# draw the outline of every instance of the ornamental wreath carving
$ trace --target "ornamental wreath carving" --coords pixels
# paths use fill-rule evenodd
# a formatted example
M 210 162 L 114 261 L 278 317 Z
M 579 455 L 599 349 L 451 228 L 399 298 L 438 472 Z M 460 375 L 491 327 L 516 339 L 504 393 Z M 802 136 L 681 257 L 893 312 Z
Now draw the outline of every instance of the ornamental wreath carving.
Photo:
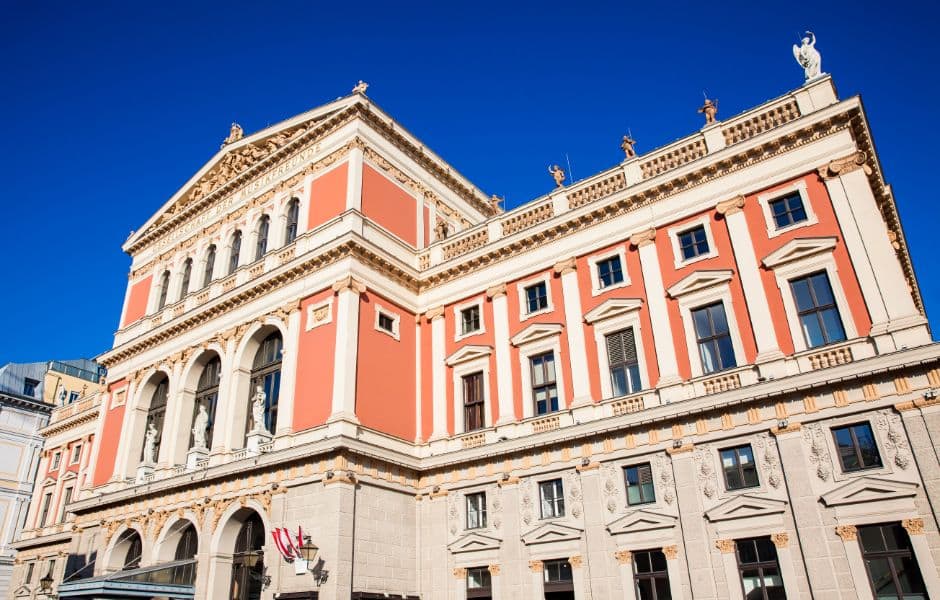
M 502 520 L 502 516 L 503 500 L 501 496 L 501 486 L 496 486 L 488 493 L 492 499 L 491 503 L 492 523 L 493 527 L 497 530 L 501 528 Z
M 694 452 L 694 458 L 695 469 L 701 490 L 705 497 L 711 499 L 715 497 L 718 491 L 716 474 L 713 463 L 713 458 L 709 448 L 705 447 L 699 447 Z
M 761 471 L 766 474 L 766 479 L 769 485 L 774 488 L 778 488 L 782 482 L 782 476 L 779 458 L 776 451 L 774 441 L 764 436 L 761 436 L 755 439 L 755 444 L 758 448 Z
M 820 480 L 827 481 L 831 474 L 831 461 L 829 453 L 821 426 L 817 424 L 804 426 L 803 431 L 804 440 L 808 446 L 808 458 L 810 462 L 815 468 L 816 475 Z
M 534 500 L 532 482 L 531 478 L 526 478 L 519 484 L 520 492 L 520 511 L 522 522 L 526 525 L 530 525 L 533 520 Z
M 880 413 L 877 418 L 877 427 L 883 434 L 884 444 L 887 450 L 894 454 L 893 463 L 901 469 L 907 469 L 910 465 L 912 459 L 906 437 L 900 417 L 896 414 L 892 413 Z
M 575 472 L 571 472 L 566 476 L 568 492 L 568 497 L 571 515 L 576 518 L 580 518 L 583 513 L 580 479 L 579 475 Z
M 614 514 L 618 512 L 619 506 L 619 499 L 621 495 L 618 488 L 618 476 L 615 469 L 612 465 L 608 464 L 602 467 L 603 477 L 602 487 L 605 500 L 605 507 L 609 513 Z
M 656 457 L 655 462 L 656 468 L 658 472 L 657 477 L 663 500 L 668 505 L 672 505 L 676 498 L 675 491 L 675 484 L 672 469 L 672 462 L 670 458 L 662 455 Z

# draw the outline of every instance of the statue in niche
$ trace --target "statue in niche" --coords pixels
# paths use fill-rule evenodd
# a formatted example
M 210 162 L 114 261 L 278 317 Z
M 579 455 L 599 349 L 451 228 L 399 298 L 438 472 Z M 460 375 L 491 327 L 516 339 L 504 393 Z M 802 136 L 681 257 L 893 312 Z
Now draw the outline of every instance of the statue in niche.
M 252 432 L 266 434 L 270 434 L 266 428 L 264 419 L 266 395 L 261 384 L 257 384 L 254 396 L 252 398 L 252 415 L 253 423 Z
M 152 464 L 156 463 L 156 448 L 158 431 L 154 423 L 150 422 L 147 427 L 144 446 L 144 462 L 148 464 Z
M 705 115 L 706 126 L 715 123 L 718 110 L 718 101 L 706 98 L 702 107 L 698 108 L 698 112 Z
M 564 170 L 561 169 L 559 165 L 556 164 L 548 167 L 548 171 L 552 176 L 555 182 L 556 187 L 560 188 L 564 186 L 564 182 L 566 177 Z
M 637 155 L 634 148 L 636 141 L 629 135 L 624 135 L 621 144 L 621 148 L 624 152 L 627 159 L 633 158 Z
M 193 449 L 206 449 L 207 443 L 207 429 L 209 420 L 209 416 L 205 405 L 200 403 L 197 414 L 194 419 L 194 424 L 192 429 L 193 437 Z
M 440 240 L 447 238 L 449 234 L 449 225 L 445 220 L 439 219 L 435 227 L 435 239 Z
M 807 31 L 804 35 L 801 46 L 793 45 L 793 53 L 796 60 L 804 69 L 805 80 L 809 81 L 821 75 L 821 56 L 819 52 L 815 47 L 816 39 L 813 32 Z
M 59 395 L 59 404 L 61 405 L 65 405 L 67 400 L 68 394 L 67 390 L 63 387 Z

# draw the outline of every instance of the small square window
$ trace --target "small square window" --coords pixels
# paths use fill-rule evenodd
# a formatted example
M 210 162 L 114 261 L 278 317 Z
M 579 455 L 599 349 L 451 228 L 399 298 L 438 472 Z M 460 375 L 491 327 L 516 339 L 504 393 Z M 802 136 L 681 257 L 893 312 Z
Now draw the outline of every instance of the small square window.
M 873 468 L 877 468 L 882 466 L 879 450 L 870 424 L 866 422 L 835 428 L 832 431 L 843 472 L 850 472 Z
M 461 310 L 460 312 L 461 328 L 461 335 L 467 335 L 479 331 L 481 327 L 480 306 L 478 305 L 474 305 Z
M 726 487 L 729 491 L 759 486 L 756 464 L 750 444 L 721 450 L 720 454 Z
M 380 313 L 378 317 L 378 327 L 390 333 L 394 333 L 394 319 L 388 315 Z
M 624 472 L 627 494 L 627 499 L 628 505 L 635 505 L 651 503 L 655 501 L 654 487 L 650 463 L 645 464 L 639 465 L 624 468 Z
M 794 224 L 806 221 L 808 217 L 799 191 L 793 193 L 769 202 L 770 211 L 773 217 L 776 228 L 780 229 L 788 227 Z
M 541 515 L 543 519 L 563 517 L 565 514 L 563 487 L 562 479 L 555 479 L 539 483 L 540 498 L 541 504 Z
M 478 492 L 466 495 L 467 523 L 467 529 L 476 529 L 486 527 L 487 521 L 486 500 L 486 496 L 485 492 Z
M 624 276 L 620 256 L 615 256 L 596 262 L 598 282 L 599 288 L 604 288 L 624 282 Z
M 386 310 L 383 306 L 375 305 L 375 316 L 374 325 L 375 329 L 392 337 L 397 340 L 400 340 L 400 316 L 393 312 Z
M 689 260 L 699 256 L 709 253 L 709 246 L 706 232 L 704 226 L 701 225 L 682 232 L 678 235 L 680 250 L 683 260 Z
M 548 298 L 547 285 L 544 281 L 525 288 L 526 302 L 527 313 L 531 314 L 548 308 Z
M 81 394 L 77 391 L 71 391 L 69 394 L 68 403 L 73 403 L 79 399 L 80 395 Z
M 26 378 L 24 381 L 23 394 L 27 396 L 35 397 L 36 393 L 36 389 L 38 388 L 40 382 L 34 379 Z

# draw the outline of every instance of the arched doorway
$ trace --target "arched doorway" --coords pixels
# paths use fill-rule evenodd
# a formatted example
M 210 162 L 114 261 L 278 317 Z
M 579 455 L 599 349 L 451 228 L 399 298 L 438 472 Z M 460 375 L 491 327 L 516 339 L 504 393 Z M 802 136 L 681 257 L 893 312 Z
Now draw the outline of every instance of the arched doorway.
M 233 600 L 259 600 L 264 586 L 264 551 L 265 529 L 260 516 L 253 512 L 242 523 L 235 542 L 234 552 L 232 558 L 232 577 L 229 597 Z

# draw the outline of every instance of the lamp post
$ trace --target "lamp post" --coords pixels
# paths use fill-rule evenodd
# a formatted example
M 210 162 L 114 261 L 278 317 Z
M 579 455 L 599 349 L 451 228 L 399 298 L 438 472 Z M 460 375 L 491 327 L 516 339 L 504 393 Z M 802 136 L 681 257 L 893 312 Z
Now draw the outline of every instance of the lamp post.
M 53 588 L 54 581 L 51 573 L 48 573 L 40 579 L 39 584 L 39 588 L 40 594 L 44 595 L 47 598 L 52 599 L 57 598 L 57 595 L 52 592 Z

